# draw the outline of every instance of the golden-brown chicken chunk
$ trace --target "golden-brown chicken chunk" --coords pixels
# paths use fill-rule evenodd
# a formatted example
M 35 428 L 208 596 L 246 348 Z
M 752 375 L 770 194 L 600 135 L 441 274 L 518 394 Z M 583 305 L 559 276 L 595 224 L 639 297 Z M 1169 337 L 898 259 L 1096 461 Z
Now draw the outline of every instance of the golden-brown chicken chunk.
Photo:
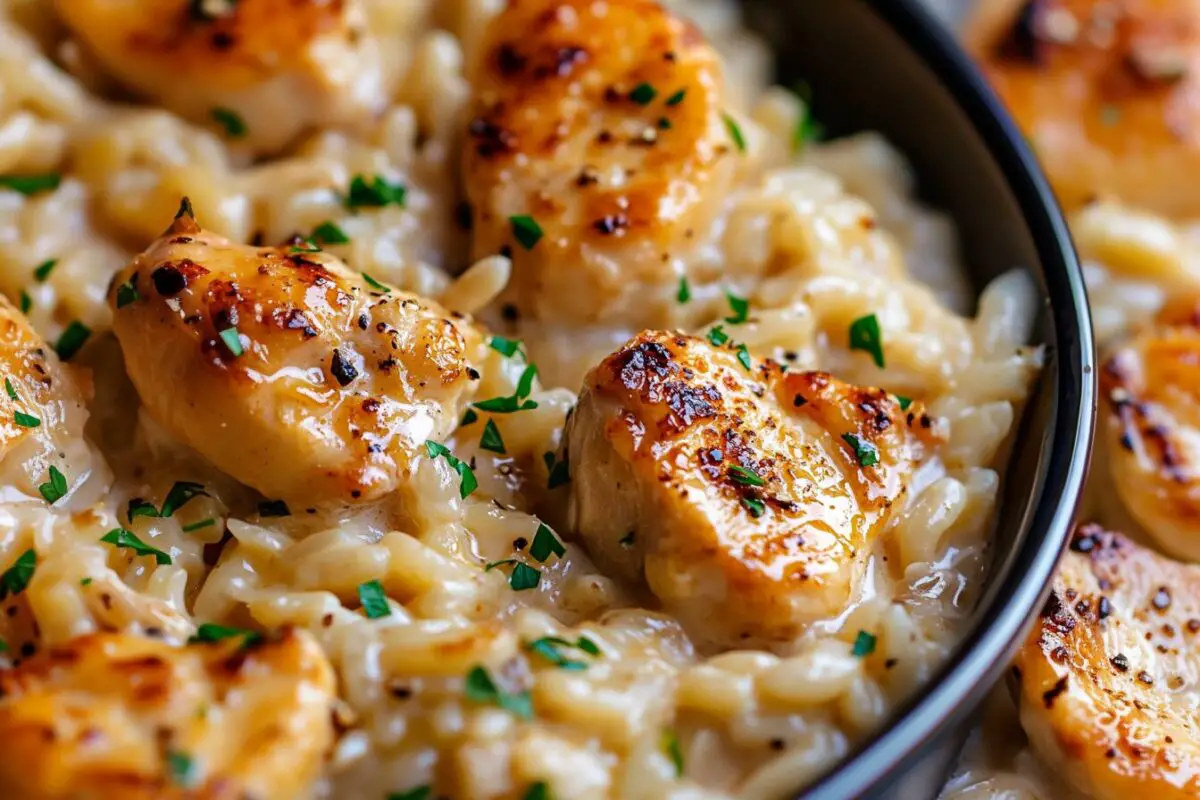
M 127 370 L 147 410 L 161 426 L 234 477 L 268 496 L 305 504 L 366 501 L 403 489 L 424 443 L 449 435 L 479 376 L 467 361 L 482 339 L 469 323 L 453 321 L 434 303 L 371 283 L 330 255 L 298 247 L 244 247 L 202 230 L 191 216 L 186 206 L 167 233 L 117 275 L 110 290 L 115 332 L 124 352 Z
M 1200 172 L 1200 3 L 1189 0 L 985 0 L 967 34 L 968 44 L 1033 144 L 1063 204 L 1071 209 L 1096 196 L 1111 196 L 1131 204 L 1171 215 L 1193 216 L 1200 212 L 1200 185 L 1184 177 Z
M 909 476 L 933 445 L 931 421 L 915 405 L 906 414 L 886 391 L 848 386 L 824 373 L 785 374 L 774 362 L 758 363 L 731 343 L 719 348 L 681 334 L 645 331 L 606 359 L 588 375 L 581 398 L 567 425 L 573 526 L 604 573 L 645 584 L 697 637 L 725 645 L 782 643 L 798 634 L 806 622 L 842 611 L 858 586 L 873 543 L 905 501 Z
M 1103 367 L 1100 379 L 1104 403 L 1108 456 L 1112 477 L 1118 494 L 1137 522 L 1165 548 L 1180 557 L 1200 560 L 1200 301 L 1188 297 L 1164 308 L 1157 320 L 1125 345 L 1114 351 Z
M 651 0 L 515 0 L 490 23 L 475 83 L 474 113 L 465 150 L 465 176 L 475 215 L 474 256 L 512 251 L 514 276 L 504 297 L 528 318 L 586 323 L 601 320 L 653 325 L 655 318 L 647 300 L 656 287 L 673 286 L 679 281 L 673 258 L 686 253 L 707 230 L 728 190 L 738 153 L 723 118 L 722 79 L 718 56 L 695 29 Z
M 6 745 L 0 751 L 0 783 L 7 798 L 112 798 L 252 798 L 288 800 L 306 795 L 333 740 L 331 714 L 336 691 L 333 671 L 313 639 L 306 632 L 288 631 L 275 641 L 245 643 L 242 637 L 178 648 L 151 639 L 119 634 L 97 634 L 52 647 L 16 668 L 0 672 L 0 733 Z
M 43 501 L 39 486 L 51 483 L 51 467 L 62 475 L 68 490 L 78 484 L 92 468 L 92 455 L 83 438 L 84 425 L 88 416 L 81 384 L 69 366 L 62 364 L 52 348 L 34 331 L 22 314 L 6 299 L 0 296 L 0 407 L 0 477 L 5 488 L 2 498 L 10 502 L 24 496 Z
M 1200 792 L 1200 682 L 1200 568 L 1174 562 L 1098 526 L 1084 525 L 1076 532 L 1070 551 L 1054 582 L 1051 596 L 1034 630 L 1015 662 L 1022 723 L 1038 756 L 1086 796 L 1098 800 L 1195 798 Z
M 276 151 L 310 126 L 344 123 L 369 116 L 383 107 L 388 96 L 376 43 L 368 36 L 359 0 L 55 0 L 61 18 L 105 70 L 129 88 L 190 119 L 222 125 L 229 136 L 247 142 L 259 151 Z

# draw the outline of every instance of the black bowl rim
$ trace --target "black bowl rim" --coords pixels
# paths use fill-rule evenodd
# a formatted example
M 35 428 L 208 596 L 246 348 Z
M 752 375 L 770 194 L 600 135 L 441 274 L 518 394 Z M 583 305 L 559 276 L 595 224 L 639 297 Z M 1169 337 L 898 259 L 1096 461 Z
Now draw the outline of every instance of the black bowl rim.
M 1090 458 L 1096 407 L 1096 378 L 1090 314 L 1083 277 L 1064 218 L 1039 165 L 1001 102 L 949 31 L 913 0 L 865 0 L 872 11 L 902 37 L 916 56 L 931 70 L 969 118 L 1007 182 L 1022 211 L 1039 256 L 1056 339 L 1057 400 L 1044 479 L 1025 540 L 999 590 L 996 601 L 978 621 L 923 696 L 915 699 L 885 730 L 842 761 L 805 792 L 812 797 L 852 797 L 872 791 L 882 792 L 910 766 L 910 760 L 973 711 L 1005 670 L 1046 599 L 1052 574 L 1066 548 Z

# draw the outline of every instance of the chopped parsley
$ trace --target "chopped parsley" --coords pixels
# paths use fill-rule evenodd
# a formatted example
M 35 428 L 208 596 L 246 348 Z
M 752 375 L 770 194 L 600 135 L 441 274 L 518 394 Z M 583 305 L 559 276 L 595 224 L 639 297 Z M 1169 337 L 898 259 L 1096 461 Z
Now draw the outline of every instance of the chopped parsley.
M 37 563 L 37 556 L 35 551 L 31 548 L 24 551 L 16 560 L 12 566 L 0 574 L 0 601 L 11 595 L 16 595 L 22 592 L 28 585 L 35 571 Z
M 550 790 L 548 784 L 543 781 L 539 781 L 532 784 L 523 796 L 522 800 L 552 800 Z
M 181 787 L 191 787 L 195 779 L 194 770 L 194 760 L 188 755 L 179 751 L 169 750 L 166 754 L 167 764 L 173 783 Z
M 737 361 L 748 371 L 752 371 L 753 366 L 751 356 L 746 345 L 740 343 L 737 347 Z
M 241 116 L 231 109 L 220 107 L 212 109 L 210 113 L 212 119 L 222 127 L 227 137 L 233 139 L 244 138 L 248 132 L 248 128 Z
M 540 582 L 541 572 L 537 569 L 529 566 L 521 562 L 516 562 L 513 567 L 509 580 L 510 586 L 514 591 L 521 591 L 536 588 Z
M 665 100 L 666 105 L 671 107 L 676 106 L 684 100 L 686 93 L 686 89 L 680 89 Z
M 435 459 L 442 456 L 447 462 L 458 474 L 460 478 L 460 497 L 464 499 L 470 495 L 478 486 L 477 480 L 469 465 L 453 455 L 451 451 L 443 445 L 428 439 L 424 445 L 429 459 Z
M 574 642 L 558 637 L 543 637 L 527 644 L 526 649 L 530 652 L 535 654 L 557 667 L 568 670 L 585 670 L 588 666 L 588 662 L 580 660 L 569 658 L 561 651 L 562 647 L 576 649 L 593 656 L 599 656 L 601 651 L 597 645 L 589 639 L 581 636 Z
M 849 330 L 849 345 L 851 350 L 862 350 L 868 353 L 879 368 L 885 367 L 885 361 L 880 326 L 876 314 L 870 314 L 854 320 L 851 324 Z
M 21 412 L 14 412 L 14 420 L 15 424 L 24 428 L 38 428 L 41 424 L 40 418 Z
M 164 517 L 171 517 L 175 511 L 197 496 L 209 496 L 202 484 L 194 482 L 180 481 L 174 483 L 163 503 L 160 515 Z
M 357 589 L 358 596 L 366 617 L 370 619 L 374 619 L 391 616 L 391 609 L 386 594 L 379 580 L 372 580 L 360 584 Z
M 11 379 L 6 377 L 5 380 L 5 389 L 9 398 L 14 401 L 19 401 L 19 396 L 14 386 L 11 381 Z
M 471 669 L 465 680 L 464 692 L 466 699 L 474 702 L 495 705 L 524 719 L 531 719 L 533 715 L 531 695 L 528 691 L 511 693 L 499 688 L 492 679 L 485 667 L 478 665 Z
M 369 286 L 370 286 L 377 291 L 385 293 L 390 293 L 391 289 L 389 287 L 375 279 L 366 272 L 360 273 Z
M 913 403 L 912 399 L 904 396 L 896 395 L 896 399 L 898 403 L 901 410 L 907 411 Z
M 681 304 L 685 304 L 689 302 L 691 298 L 691 294 L 687 276 L 682 276 L 679 281 L 676 297 L 677 302 Z
M 90 328 L 78 321 L 72 321 L 63 332 L 54 346 L 59 358 L 65 361 L 73 357 L 83 346 L 92 334 Z
M 684 760 L 679 741 L 675 733 L 671 731 L 664 731 L 662 735 L 661 744 L 663 750 L 674 765 L 677 777 L 681 777 L 684 772 Z
M 852 448 L 858 462 L 861 467 L 867 467 L 879 464 L 879 452 L 876 446 L 870 442 L 852 433 L 845 433 L 842 437 Z
M 128 280 L 118 285 L 116 292 L 116 305 L 118 309 L 122 308 L 140 299 L 140 293 L 136 285 L 136 274 Z
M 433 788 L 429 785 L 423 785 L 399 792 L 392 792 L 387 795 L 387 800 L 432 800 L 433 794 Z
M 730 477 L 736 482 L 742 485 L 760 487 L 765 486 L 766 482 L 758 473 L 751 469 L 740 465 L 734 465 L 729 468 Z
M 527 250 L 531 250 L 536 246 L 543 236 L 543 230 L 534 218 L 528 215 L 516 215 L 509 218 L 514 238 Z
M 406 201 L 406 187 L 401 183 L 392 183 L 379 175 L 374 175 L 369 183 L 363 174 L 356 174 L 351 181 L 348 193 L 344 201 L 346 207 L 353 210 L 362 207 L 382 207 L 390 205 L 404 206 Z
M 26 290 L 22 289 L 19 296 L 19 305 L 20 309 L 23 314 L 28 314 L 32 307 L 32 299 Z
M 10 648 L 6 641 L 0 640 L 0 653 L 6 653 L 10 652 Z
M 326 221 L 317 226 L 313 231 L 310 238 L 317 243 L 322 245 L 333 244 L 345 244 L 350 242 L 349 238 L 345 233 L 340 226 L 331 221 Z
M 116 528 L 101 537 L 100 541 L 111 544 L 121 549 L 129 549 L 139 556 L 153 556 L 158 565 L 168 565 L 172 563 L 171 556 L 165 552 L 143 542 L 132 532 L 123 528 Z
M 293 244 L 289 249 L 289 253 L 312 253 L 321 252 L 321 247 L 311 240 L 297 235 L 293 240 Z
M 712 346 L 719 347 L 724 345 L 729 341 L 729 337 L 724 331 L 722 325 L 717 325 L 708 331 L 706 337 Z
M 741 502 L 751 516 L 755 518 L 761 517 L 765 512 L 765 505 L 763 501 L 754 497 L 742 497 Z
M 537 408 L 537 402 L 527 399 L 532 390 L 532 383 L 538 372 L 536 365 L 529 364 L 523 371 L 520 377 L 514 394 L 510 396 L 492 398 L 474 403 L 474 408 L 493 413 L 512 413 Z
M 550 528 L 541 522 L 537 529 L 529 550 L 530 555 L 539 562 L 544 563 L 552 554 L 562 558 L 565 554 L 565 547 Z
M 49 480 L 45 483 L 39 485 L 39 491 L 48 504 L 52 505 L 67 494 L 68 490 L 68 483 L 63 473 L 54 466 L 49 466 Z
M 58 259 L 50 259 L 43 262 L 36 267 L 33 274 L 36 281 L 40 283 L 45 281 L 50 275 L 53 270 L 58 263 Z
M 660 117 L 657 122 L 657 127 L 661 130 L 668 130 L 672 128 L 672 124 L 670 120 L 666 117 Z
M 291 515 L 290 509 L 284 500 L 270 500 L 259 502 L 257 509 L 260 517 L 283 517 Z
M 748 318 L 749 301 L 732 293 L 727 291 L 726 296 L 733 314 L 725 319 L 726 323 L 737 324 L 745 323 Z
M 522 344 L 520 340 L 507 338 L 498 336 L 491 336 L 488 342 L 488 346 L 506 357 L 511 357 L 521 352 Z
M 196 634 L 188 638 L 188 643 L 208 643 L 221 641 L 226 639 L 242 637 L 242 647 L 248 647 L 263 640 L 262 634 L 252 630 L 229 627 L 211 623 L 205 623 L 198 626 Z
M 503 440 L 494 420 L 489 419 L 485 425 L 480 442 L 480 449 L 503 455 L 507 453 Z
M 0 188 L 7 188 L 18 192 L 28 197 L 41 192 L 57 189 L 61 182 L 61 175 L 54 173 L 40 175 L 26 176 L 0 176 Z
M 188 533 L 214 525 L 216 521 L 214 518 L 209 517 L 199 521 L 183 526 L 181 531 Z
M 876 647 L 877 637 L 863 630 L 859 630 L 855 639 L 852 652 L 854 656 L 862 658 L 873 653 Z
M 747 151 L 747 144 L 742 131 L 735 119 L 729 113 L 723 113 L 723 119 L 731 139 L 739 152 L 744 153 Z
M 821 141 L 825 136 L 825 128 L 814 119 L 809 108 L 804 108 L 798 120 L 796 129 L 793 135 L 793 152 L 800 153 L 808 143 Z
M 460 422 L 460 426 L 467 426 L 475 423 L 478 419 L 478 414 L 472 409 L 468 408 L 464 414 Z
M 240 333 L 236 327 L 230 327 L 219 332 L 219 336 L 230 352 L 235 358 L 243 355 L 245 351 L 240 338 Z
M 93 581 L 93 577 L 86 577 L 80 580 L 80 586 L 85 587 L 90 585 Z
M 644 106 L 650 104 L 658 94 L 657 90 L 653 86 L 648 83 L 643 82 L 634 88 L 629 94 L 629 99 L 640 105 Z
M 568 458 L 565 457 L 558 461 L 554 452 L 546 452 L 543 456 L 543 460 L 546 466 L 548 473 L 548 489 L 554 489 L 566 484 L 570 481 Z
M 137 517 L 160 517 L 158 510 L 153 504 L 139 498 L 131 498 L 127 507 L 127 518 L 132 524 L 132 520 Z

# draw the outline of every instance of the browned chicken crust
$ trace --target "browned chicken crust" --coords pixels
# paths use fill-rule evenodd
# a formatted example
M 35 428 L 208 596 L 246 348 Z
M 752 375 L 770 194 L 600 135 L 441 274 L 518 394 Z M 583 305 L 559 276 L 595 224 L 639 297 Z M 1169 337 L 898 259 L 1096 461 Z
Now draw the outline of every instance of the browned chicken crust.
M 1111 196 L 1137 206 L 1173 215 L 1193 216 L 1200 212 L 1200 185 L 1185 177 L 1200 172 L 1200 2 L 1187 0 L 985 0 L 967 34 L 968 45 L 984 66 L 985 72 L 1034 145 L 1065 207 L 1075 207 L 1098 195 Z
M 1195 704 L 1200 663 L 1200 567 L 1175 562 L 1096 525 L 1082 525 L 1075 534 L 1070 551 L 1057 576 L 1048 603 L 1015 664 L 1023 724 L 1039 756 L 1078 789 L 1097 800 L 1139 797 L 1182 798 L 1200 795 L 1200 731 Z
M 644 581 L 669 610 L 688 623 L 696 636 L 730 646 L 779 643 L 795 637 L 809 621 L 841 611 L 857 591 L 872 544 L 903 505 L 911 474 L 937 441 L 932 422 L 917 404 L 905 410 L 884 390 L 851 386 L 821 372 L 785 373 L 772 361 L 758 362 L 730 343 L 720 347 L 680 334 L 647 330 L 591 371 L 566 432 L 572 473 L 571 498 L 575 528 L 602 569 L 635 584 Z
M 115 277 L 110 293 L 115 332 L 124 352 L 127 370 L 147 410 L 162 427 L 234 477 L 270 497 L 305 503 L 366 501 L 405 488 L 425 440 L 440 440 L 450 434 L 480 375 L 467 361 L 482 339 L 472 326 L 429 301 L 371 283 L 330 255 L 295 246 L 257 247 L 239 245 L 201 229 L 185 210 L 168 231 Z
M 307 792 L 333 739 L 331 713 L 335 695 L 335 676 L 315 641 L 306 632 L 286 631 L 276 640 L 243 646 L 242 637 L 178 648 L 151 639 L 121 634 L 96 634 L 51 647 L 16 668 L 0 671 L 0 785 L 3 796 L 28 800 L 71 798 L 97 800 L 143 798 L 250 798 L 292 800 Z
M 686 251 L 707 229 L 729 187 L 736 153 L 724 121 L 720 60 L 698 31 L 651 0 L 515 0 L 490 23 L 475 81 L 474 113 L 463 159 L 468 191 L 475 211 L 474 256 L 511 253 L 515 268 L 505 299 L 531 318 L 583 323 L 621 316 L 639 325 L 652 323 L 646 287 L 674 285 L 678 278 L 670 259 Z M 513 216 L 531 216 L 545 235 L 530 249 L 513 230 Z

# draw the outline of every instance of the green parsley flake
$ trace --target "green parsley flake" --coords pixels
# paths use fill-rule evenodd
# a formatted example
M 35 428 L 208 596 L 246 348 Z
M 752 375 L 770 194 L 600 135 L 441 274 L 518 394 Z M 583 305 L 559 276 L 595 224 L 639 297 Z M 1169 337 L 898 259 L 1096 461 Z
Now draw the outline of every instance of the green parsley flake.
M 726 296 L 732 311 L 732 316 L 724 318 L 726 322 L 732 324 L 738 324 L 745 323 L 748 318 L 749 301 L 732 293 L 727 291 Z
M 754 497 L 742 497 L 741 502 L 753 518 L 760 518 L 765 512 L 765 505 L 763 501 Z
M 516 215 L 509 218 L 513 235 L 526 250 L 531 250 L 536 246 L 543 236 L 543 230 L 534 218 L 528 215 Z
M 430 459 L 435 459 L 440 456 L 444 458 L 447 462 L 460 476 L 460 497 L 464 499 L 470 495 L 478 486 L 477 480 L 470 466 L 453 455 L 451 451 L 443 445 L 428 439 L 425 443 L 426 453 Z
M 432 786 L 428 785 L 423 785 L 399 792 L 392 792 L 387 795 L 387 800 L 432 800 L 433 792 Z
M 689 302 L 691 298 L 691 294 L 687 276 L 682 276 L 679 281 L 676 299 L 680 304 L 685 304 Z
M 570 481 L 569 468 L 568 460 L 565 456 L 562 460 L 557 460 L 554 452 L 546 452 L 543 456 L 543 460 L 546 466 L 548 473 L 548 489 L 554 489 L 566 484 Z
M 390 183 L 380 175 L 375 175 L 369 183 L 364 175 L 358 174 L 352 178 L 349 190 L 344 202 L 347 207 L 353 210 L 362 207 L 382 207 L 390 205 L 404 206 L 406 201 L 406 187 L 400 183 Z
M 679 741 L 675 733 L 671 731 L 664 731 L 662 735 L 661 744 L 663 750 L 671 761 L 675 768 L 677 777 L 682 777 L 684 770 L 684 760 Z
M 542 781 L 538 781 L 531 785 L 523 796 L 523 800 L 552 800 L 550 790 L 548 784 Z
M 474 423 L 478 420 L 478 414 L 472 409 L 468 408 L 464 414 L 460 422 L 460 426 L 468 426 Z
M 112 544 L 118 548 L 132 550 L 137 556 L 153 556 L 158 565 L 168 565 L 173 562 L 170 555 L 141 541 L 133 532 L 123 528 L 116 528 L 101 537 L 100 541 Z
M 849 346 L 851 350 L 862 350 L 868 353 L 878 368 L 884 368 L 885 362 L 881 331 L 878 319 L 875 314 L 870 314 L 854 320 L 851 324 L 849 330 Z
M 32 299 L 26 290 L 22 289 L 19 296 L 19 305 L 20 309 L 23 314 L 28 314 L 32 308 Z
M 196 496 L 209 496 L 202 484 L 194 482 L 180 481 L 174 483 L 163 503 L 160 515 L 164 517 L 170 517 L 180 508 Z
M 581 636 L 574 642 L 558 637 L 543 637 L 527 644 L 526 649 L 542 658 L 556 667 L 567 670 L 586 670 L 589 664 L 585 661 L 569 658 L 561 652 L 562 647 L 576 649 L 593 656 L 599 656 L 601 651 L 597 645 L 589 639 Z
M 391 609 L 386 594 L 379 580 L 372 580 L 361 584 L 357 588 L 358 596 L 366 617 L 370 619 L 374 619 L 391 616 Z
M 480 442 L 480 449 L 503 455 L 506 454 L 505 446 L 498 428 L 493 420 L 489 419 L 485 425 Z
M 529 550 L 530 555 L 540 563 L 544 563 L 552 554 L 562 558 L 565 554 L 565 547 L 551 529 L 543 523 L 539 523 Z
M 896 399 L 898 403 L 901 410 L 906 411 L 909 409 L 913 402 L 912 399 L 904 396 L 896 395 Z
M 752 469 L 739 465 L 734 465 L 729 468 L 730 478 L 740 484 L 746 486 L 750 486 L 761 487 L 766 485 L 766 481 Z
M 179 751 L 170 750 L 166 754 L 167 765 L 173 782 L 178 786 L 186 788 L 193 785 L 195 779 L 194 760 L 186 754 Z
M 724 345 L 729 342 L 729 337 L 724 331 L 722 325 L 717 325 L 708 331 L 706 337 L 712 346 L 719 347 Z
M 492 679 L 485 667 L 480 665 L 471 669 L 465 679 L 464 694 L 467 700 L 474 702 L 495 705 L 524 719 L 532 719 L 533 711 L 530 693 L 526 691 L 511 693 L 499 688 Z
M 160 516 L 158 510 L 153 504 L 146 501 L 141 498 L 131 498 L 127 507 L 127 519 L 132 523 L 133 518 L 142 517 L 150 517 L 154 518 Z
M 671 107 L 679 105 L 684 100 L 686 93 L 686 89 L 680 89 L 669 97 L 665 102 L 666 105 Z
M 391 288 L 380 282 L 367 273 L 362 271 L 361 275 L 374 290 L 385 293 L 391 293 Z
M 235 359 L 243 355 L 245 351 L 241 341 L 240 334 L 236 327 L 230 327 L 219 332 L 219 336 Z
M 39 491 L 48 504 L 52 505 L 67 494 L 68 490 L 68 484 L 64 474 L 54 466 L 49 466 L 49 480 L 45 483 L 39 485 Z
M 664 117 L 660 117 L 657 122 L 657 127 L 661 130 L 668 130 L 672 128 L 672 123 L 668 118 Z
M 737 348 L 737 361 L 748 371 L 752 371 L 753 366 L 751 356 L 746 345 L 744 344 L 739 344 Z
M 242 139 L 248 134 L 248 128 L 241 116 L 231 109 L 220 107 L 212 109 L 210 113 L 212 119 L 222 127 L 227 137 L 233 139 Z
M 93 582 L 93 578 L 89 577 L 86 577 L 80 580 L 80 586 L 84 587 L 89 586 Z
M 297 236 L 293 240 L 293 244 L 289 249 L 289 253 L 310 253 L 321 252 L 321 248 L 314 242 L 306 238 Z
M 14 412 L 14 420 L 15 424 L 24 428 L 38 428 L 41 424 L 40 418 L 21 412 Z
M 865 657 L 873 653 L 876 647 L 877 637 L 863 630 L 859 630 L 855 639 L 852 652 L 853 655 L 860 658 Z
M 729 113 L 723 113 L 723 119 L 732 140 L 739 152 L 744 153 L 747 151 L 747 144 L 742 131 L 735 119 Z
M 5 380 L 5 389 L 9 398 L 15 402 L 19 401 L 19 397 L 14 386 L 11 381 L 11 379 L 6 377 Z
M 33 274 L 37 282 L 43 282 L 48 278 L 58 262 L 58 259 L 50 259 L 43 262 L 36 267 Z
M 17 559 L 12 566 L 0 574 L 0 600 L 6 599 L 10 595 L 16 595 L 25 590 L 35 571 L 37 563 L 37 556 L 35 551 L 31 548 L 24 551 Z
M 61 182 L 60 174 L 51 173 L 42 175 L 26 176 L 0 176 L 0 188 L 7 188 L 18 192 L 24 195 L 29 196 L 45 191 L 57 189 Z
M 640 105 L 645 106 L 652 102 L 657 95 L 657 91 L 653 86 L 648 83 L 643 82 L 633 89 L 629 94 L 629 99 Z
M 876 446 L 854 434 L 850 433 L 845 433 L 842 437 L 852 448 L 858 462 L 861 467 L 867 467 L 879 464 L 879 452 Z
M 199 625 L 196 634 L 188 638 L 188 643 L 207 643 L 218 642 L 226 639 L 242 637 L 242 647 L 249 647 L 263 640 L 262 634 L 252 630 L 229 627 L 211 623 L 204 623 Z
M 90 328 L 78 321 L 71 321 L 54 346 L 59 358 L 65 361 L 73 357 L 83 346 L 92 334 Z
M 183 532 L 188 533 L 214 525 L 216 521 L 215 519 L 210 517 L 181 527 Z
M 0 653 L 6 653 L 10 652 L 10 648 L 6 641 L 0 640 Z
M 141 295 L 136 285 L 136 274 L 128 280 L 118 285 L 116 292 L 116 305 L 118 309 L 122 308 L 135 302 L 140 299 Z
M 511 588 L 515 591 L 521 591 L 536 588 L 540 582 L 541 572 L 537 569 L 520 562 L 516 562 L 510 575 L 509 582 Z
M 498 336 L 489 337 L 488 346 L 506 357 L 511 357 L 521 352 L 522 342 L 516 339 L 510 339 Z
M 290 509 L 284 500 L 270 500 L 259 503 L 257 509 L 260 517 L 285 517 L 291 515 Z
M 310 238 L 314 241 L 322 245 L 335 244 L 345 244 L 350 242 L 349 238 L 345 233 L 340 226 L 331 221 L 326 221 L 317 226 L 313 231 Z
M 474 403 L 474 408 L 493 413 L 512 413 L 537 408 L 538 404 L 534 401 L 527 399 L 532 390 L 532 383 L 538 372 L 536 365 L 529 364 L 523 371 L 520 377 L 514 394 L 510 396 L 492 398 Z

